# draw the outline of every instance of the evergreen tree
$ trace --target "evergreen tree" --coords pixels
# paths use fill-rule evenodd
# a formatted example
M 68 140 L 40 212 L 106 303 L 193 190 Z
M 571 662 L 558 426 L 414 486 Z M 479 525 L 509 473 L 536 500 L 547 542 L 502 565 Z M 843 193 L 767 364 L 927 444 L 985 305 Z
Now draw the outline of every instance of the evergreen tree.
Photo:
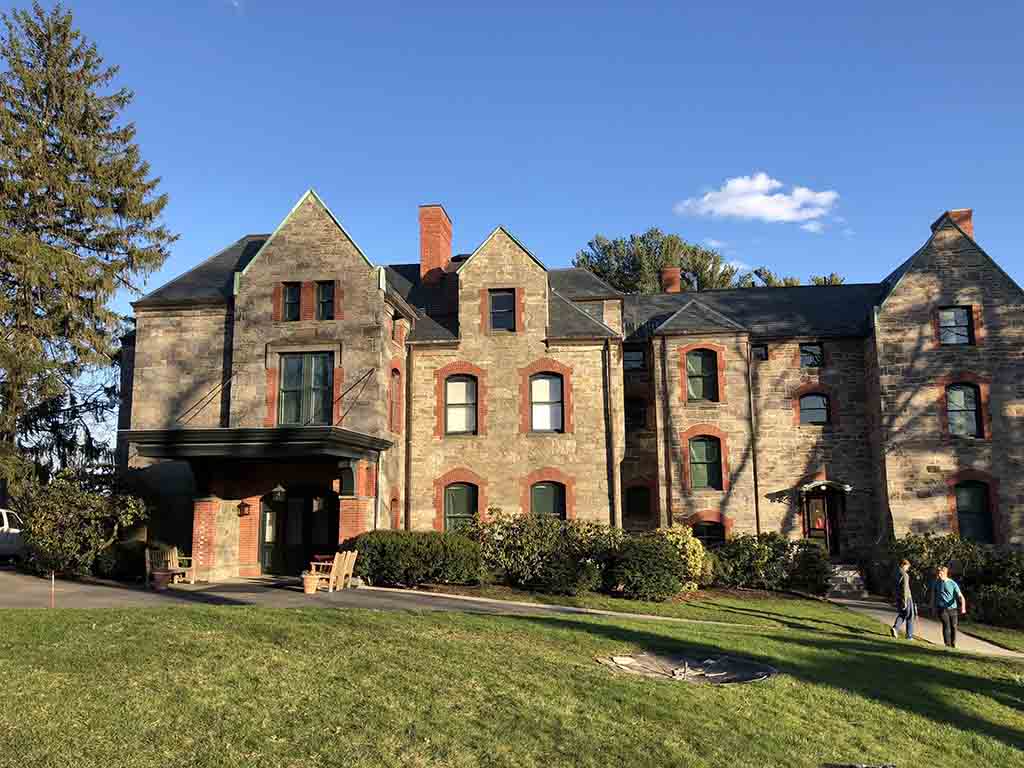
M 812 284 L 817 286 L 834 285 L 842 285 L 846 279 L 833 271 L 830 275 L 812 275 L 810 279 Z
M 175 237 L 159 221 L 167 200 L 134 141 L 135 126 L 119 118 L 133 97 L 132 91 L 112 86 L 119 68 L 106 65 L 95 46 L 73 27 L 72 14 L 59 5 L 49 12 L 36 2 L 31 9 L 0 14 L 0 228 L 0 474 L 9 474 L 20 445 L 59 464 L 78 446 L 95 451 L 88 418 L 109 406 L 111 391 L 108 378 L 116 357 L 121 318 L 108 306 L 117 289 L 137 292 L 141 280 L 161 266 Z

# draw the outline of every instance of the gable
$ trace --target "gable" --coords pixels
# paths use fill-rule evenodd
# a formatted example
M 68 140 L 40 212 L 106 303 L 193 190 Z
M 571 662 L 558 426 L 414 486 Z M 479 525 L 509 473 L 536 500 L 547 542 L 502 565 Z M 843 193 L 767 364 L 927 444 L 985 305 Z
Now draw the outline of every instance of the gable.
M 706 306 L 696 299 L 691 299 L 662 323 L 653 331 L 654 335 L 688 334 L 693 333 L 728 333 L 745 332 L 745 328 L 731 318 Z
M 547 267 L 513 235 L 502 226 L 497 226 L 488 236 L 466 259 L 458 264 L 456 270 L 461 278 L 481 268 L 493 268 L 493 258 L 501 258 L 510 253 L 520 252 L 525 258 L 524 265 L 527 259 L 546 273 Z

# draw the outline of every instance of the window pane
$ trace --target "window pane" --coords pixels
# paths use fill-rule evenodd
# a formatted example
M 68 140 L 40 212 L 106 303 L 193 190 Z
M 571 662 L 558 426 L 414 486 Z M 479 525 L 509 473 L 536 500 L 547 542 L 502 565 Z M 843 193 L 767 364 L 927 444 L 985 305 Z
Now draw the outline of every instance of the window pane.
M 817 344 L 804 344 L 800 346 L 800 353 L 801 367 L 822 367 L 823 363 L 823 353 L 821 345 Z
M 283 373 L 282 371 L 282 389 L 299 389 L 302 387 L 302 376 L 303 372 L 302 357 L 297 355 L 282 356 Z
M 511 291 L 493 291 L 491 294 L 491 307 L 492 311 L 510 311 L 514 310 L 514 293 Z
M 532 407 L 532 429 L 536 431 L 560 431 L 562 428 L 562 408 L 561 404 L 536 403 Z
M 562 385 L 561 378 L 556 376 L 536 376 L 531 381 L 531 395 L 533 402 L 560 402 L 562 398 Z
M 752 359 L 759 361 L 766 361 L 768 358 L 768 349 L 766 345 L 754 345 L 751 347 Z
M 464 404 L 476 402 L 476 384 L 475 380 L 466 378 L 449 378 L 446 384 L 447 394 L 446 398 L 448 404 Z
M 468 525 L 473 519 L 477 511 L 477 489 L 475 485 L 462 483 L 448 485 L 445 490 L 445 530 L 452 531 Z
M 318 388 L 328 386 L 331 372 L 328 366 L 328 355 L 313 355 L 311 360 L 312 364 L 312 386 Z
M 693 464 L 691 467 L 691 483 L 693 488 L 705 488 L 709 486 L 708 464 Z
M 704 394 L 705 390 L 703 377 L 698 376 L 689 376 L 687 384 L 687 398 L 690 400 L 698 400 L 705 399 Z
M 531 487 L 531 512 L 536 515 L 553 515 L 561 518 L 565 517 L 564 502 L 564 487 L 557 483 L 538 483 Z
M 295 390 L 293 391 L 283 391 L 280 393 L 281 403 L 279 422 L 283 424 L 299 424 L 301 421 L 301 390 Z
M 688 352 L 686 361 L 687 367 L 688 374 L 701 374 L 705 369 L 705 358 L 702 352 Z
M 643 370 L 646 368 L 645 361 L 645 354 L 643 350 L 628 350 L 624 351 L 623 364 L 625 370 Z
M 474 433 L 476 430 L 476 413 L 475 406 L 455 405 L 447 407 L 447 432 L 452 433 Z
M 974 482 L 959 484 L 955 490 L 957 509 L 959 532 L 962 538 L 982 543 L 994 543 L 992 520 L 989 507 L 988 488 L 983 484 Z

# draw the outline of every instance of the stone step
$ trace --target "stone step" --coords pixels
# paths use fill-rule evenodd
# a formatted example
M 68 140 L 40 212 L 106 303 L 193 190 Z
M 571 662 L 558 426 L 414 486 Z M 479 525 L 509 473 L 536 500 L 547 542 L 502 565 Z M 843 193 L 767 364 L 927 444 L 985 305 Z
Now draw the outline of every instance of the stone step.
M 863 579 L 859 570 L 854 566 L 843 564 L 833 564 L 830 569 L 830 574 L 827 580 L 829 586 L 826 597 L 855 598 L 865 598 L 869 595 L 865 589 Z

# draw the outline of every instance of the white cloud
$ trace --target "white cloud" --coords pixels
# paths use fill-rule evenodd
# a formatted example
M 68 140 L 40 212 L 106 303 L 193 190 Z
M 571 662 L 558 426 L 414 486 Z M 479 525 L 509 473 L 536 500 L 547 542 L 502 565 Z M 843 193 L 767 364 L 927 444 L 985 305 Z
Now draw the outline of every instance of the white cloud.
M 719 189 L 710 191 L 698 198 L 690 198 L 675 204 L 673 211 L 680 215 L 694 215 L 758 220 L 768 222 L 808 222 L 827 216 L 837 203 L 840 194 L 833 190 L 819 192 L 803 186 L 793 186 L 789 193 L 779 191 L 786 185 L 762 172 L 758 172 L 752 175 L 729 178 Z
M 810 221 L 801 225 L 800 229 L 817 234 L 821 234 L 824 230 L 824 224 L 820 221 Z
M 713 249 L 721 249 L 727 247 L 727 243 L 723 241 L 718 240 L 714 238 L 704 238 L 704 243 L 709 247 Z

